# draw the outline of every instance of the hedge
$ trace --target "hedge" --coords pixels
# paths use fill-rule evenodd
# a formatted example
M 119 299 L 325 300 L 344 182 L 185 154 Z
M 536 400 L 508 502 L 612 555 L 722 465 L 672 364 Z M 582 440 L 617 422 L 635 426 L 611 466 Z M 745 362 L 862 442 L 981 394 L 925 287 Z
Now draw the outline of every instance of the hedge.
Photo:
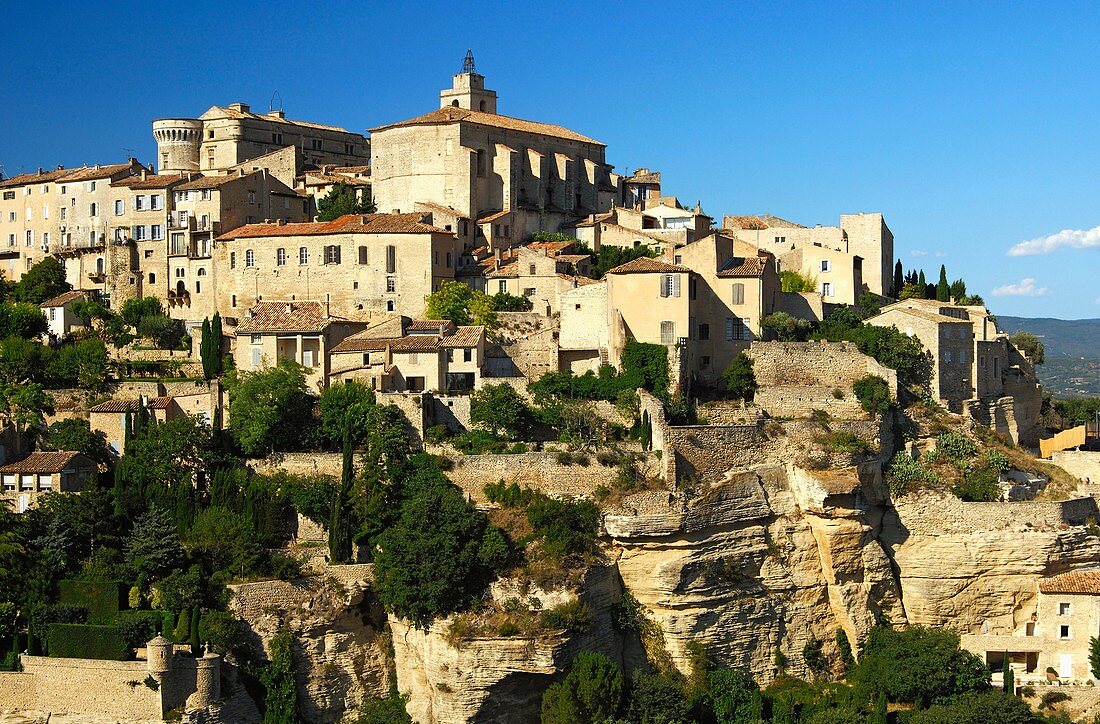
M 94 582 L 70 580 L 63 580 L 59 583 L 61 603 L 82 607 L 88 611 L 88 621 L 95 623 L 105 623 L 114 620 L 121 607 L 121 585 L 117 582 Z
M 128 660 L 133 652 L 122 637 L 117 626 L 69 624 L 50 624 L 47 637 L 49 656 L 55 658 L 70 658 L 116 660 Z
M 120 637 L 129 646 L 134 648 L 145 647 L 146 643 L 155 637 L 163 624 L 162 612 L 156 611 L 123 611 L 118 613 L 118 629 Z

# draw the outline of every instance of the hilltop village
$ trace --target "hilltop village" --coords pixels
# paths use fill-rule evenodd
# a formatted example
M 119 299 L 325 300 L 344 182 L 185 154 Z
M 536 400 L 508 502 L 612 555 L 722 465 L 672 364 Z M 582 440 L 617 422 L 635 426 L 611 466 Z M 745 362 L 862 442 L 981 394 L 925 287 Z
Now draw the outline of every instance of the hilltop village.
M 617 173 L 604 143 L 559 125 L 504 115 L 470 55 L 427 113 L 358 133 L 236 103 L 153 123 L 155 161 L 38 170 L 0 180 L 0 499 L 0 721 L 375 722 L 899 722 L 994 721 L 1093 721 L 1100 713 L 1100 517 L 1095 425 L 1053 430 L 1035 370 L 1043 349 L 1031 335 L 1009 336 L 963 280 L 903 267 L 882 212 L 839 213 L 837 225 L 806 225 L 740 208 L 712 217 L 649 168 Z

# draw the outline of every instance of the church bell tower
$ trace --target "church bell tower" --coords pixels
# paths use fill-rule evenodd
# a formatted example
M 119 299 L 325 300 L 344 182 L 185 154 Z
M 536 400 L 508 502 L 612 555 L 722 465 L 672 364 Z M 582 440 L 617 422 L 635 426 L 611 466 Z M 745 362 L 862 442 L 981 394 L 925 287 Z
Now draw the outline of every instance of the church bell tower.
M 484 82 L 484 76 L 477 73 L 472 52 L 468 50 L 464 60 L 462 72 L 453 76 L 452 88 L 440 91 L 440 108 L 451 106 L 475 111 L 496 114 L 497 110 L 497 95 L 495 91 L 485 89 Z

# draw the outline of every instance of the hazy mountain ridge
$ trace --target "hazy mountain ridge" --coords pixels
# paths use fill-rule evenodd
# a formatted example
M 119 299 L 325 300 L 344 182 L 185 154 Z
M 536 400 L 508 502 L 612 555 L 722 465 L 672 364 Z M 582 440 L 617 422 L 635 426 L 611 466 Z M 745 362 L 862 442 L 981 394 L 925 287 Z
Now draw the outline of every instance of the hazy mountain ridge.
M 1043 385 L 1055 395 L 1070 396 L 1100 396 L 1100 319 L 1065 320 L 1053 318 L 1026 318 L 997 315 L 998 327 L 1006 333 L 1013 334 L 1021 330 L 1040 336 L 1045 348 L 1046 363 L 1038 367 L 1038 374 Z

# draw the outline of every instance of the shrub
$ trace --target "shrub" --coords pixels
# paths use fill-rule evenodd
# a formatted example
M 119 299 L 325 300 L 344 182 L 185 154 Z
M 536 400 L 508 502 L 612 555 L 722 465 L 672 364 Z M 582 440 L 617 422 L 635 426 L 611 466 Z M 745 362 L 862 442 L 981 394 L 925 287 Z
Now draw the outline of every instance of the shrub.
M 1011 466 L 1009 459 L 1004 454 L 997 450 L 993 449 L 988 449 L 985 454 L 985 465 L 998 473 L 1007 473 Z
M 74 624 L 51 624 L 48 628 L 47 640 L 50 657 L 112 660 L 127 660 L 132 653 L 130 647 L 121 635 L 118 626 Z
M 151 611 L 123 611 L 118 614 L 117 628 L 120 636 L 127 645 L 133 648 L 144 647 L 147 642 L 156 636 L 162 622 L 161 612 Z
M 512 439 L 523 438 L 529 430 L 533 419 L 532 411 L 522 396 L 511 386 L 503 383 L 486 385 L 472 394 L 470 416 L 471 422 L 498 436 Z
M 426 429 L 424 433 L 424 441 L 430 444 L 439 444 L 443 442 L 450 436 L 450 432 L 447 426 L 443 424 L 437 424 Z
M 595 504 L 588 500 L 570 501 L 557 500 L 544 496 L 538 496 L 529 506 L 527 512 L 528 521 L 537 535 L 542 538 L 546 550 L 556 555 L 562 556 L 591 554 L 595 549 L 595 540 L 599 518 L 599 512 Z
M 406 709 L 407 698 L 397 694 L 392 694 L 387 697 L 368 697 L 360 705 L 358 711 L 359 716 L 355 724 L 412 724 L 412 720 Z
M 562 629 L 575 632 L 582 632 L 587 631 L 592 621 L 592 616 L 586 604 L 578 600 L 571 600 L 541 613 L 540 624 L 546 629 Z
M 506 508 L 525 507 L 536 497 L 537 493 L 526 487 L 522 488 L 515 482 L 507 485 L 501 480 L 497 483 L 492 483 L 485 485 L 484 490 L 487 498 L 490 502 L 499 504 Z
M 816 672 L 822 672 L 827 668 L 828 664 L 827 660 L 823 652 L 823 645 L 821 641 L 817 639 L 810 639 L 804 646 L 802 651 L 803 659 L 810 670 Z
M 852 669 L 855 665 L 855 661 L 851 645 L 847 634 L 843 628 L 837 628 L 835 636 L 842 664 L 843 664 L 846 671 Z
M 556 461 L 559 465 L 566 466 L 570 466 L 574 463 L 574 459 L 572 453 L 565 451 L 559 451 L 556 456 Z
M 1040 701 L 1039 709 L 1051 709 L 1058 703 L 1070 700 L 1071 696 L 1064 692 L 1057 690 L 1042 693 Z
M 247 644 L 241 622 L 237 617 L 230 613 L 222 611 L 211 611 L 204 614 L 200 620 L 199 631 L 202 640 L 208 643 L 213 651 L 223 655 L 228 652 L 238 651 Z
M 947 432 L 940 434 L 937 438 L 936 451 L 945 458 L 956 462 L 968 460 L 976 455 L 978 451 L 976 444 L 964 435 L 957 432 Z
M 753 399 L 757 386 L 753 370 L 753 360 L 743 352 L 739 352 L 724 372 L 723 377 L 728 395 L 733 398 L 749 401 Z
M 515 623 L 510 620 L 504 620 L 497 628 L 497 635 L 503 637 L 509 637 L 514 636 L 519 633 L 519 630 Z
M 903 451 L 899 451 L 891 461 L 886 470 L 885 480 L 893 495 L 901 495 L 917 485 L 934 485 L 938 480 L 934 473 L 927 469 L 919 462 Z
M 867 454 L 874 451 L 873 446 L 867 441 L 859 437 L 853 432 L 846 430 L 837 430 L 820 436 L 818 440 L 828 449 L 834 452 L 846 454 Z
M 64 580 L 59 583 L 60 594 L 59 599 L 61 603 L 86 609 L 89 621 L 94 623 L 110 621 L 114 620 L 120 609 L 120 584 L 116 582 L 105 582 Z
M 887 412 L 891 407 L 893 403 L 887 381 L 878 375 L 867 375 L 853 382 L 853 391 L 858 399 L 863 410 L 872 414 L 881 414 Z
M 952 491 L 956 496 L 965 501 L 972 502 L 993 502 L 1001 500 L 1002 492 L 999 483 L 999 475 L 997 471 L 983 466 L 966 475 L 963 481 L 953 486 Z
M 581 652 L 574 658 L 569 672 L 562 681 L 551 685 L 543 695 L 541 709 L 541 724 L 577 724 L 581 722 L 611 722 L 618 713 L 623 703 L 624 689 L 624 679 L 621 669 L 613 661 L 603 654 L 594 652 Z

